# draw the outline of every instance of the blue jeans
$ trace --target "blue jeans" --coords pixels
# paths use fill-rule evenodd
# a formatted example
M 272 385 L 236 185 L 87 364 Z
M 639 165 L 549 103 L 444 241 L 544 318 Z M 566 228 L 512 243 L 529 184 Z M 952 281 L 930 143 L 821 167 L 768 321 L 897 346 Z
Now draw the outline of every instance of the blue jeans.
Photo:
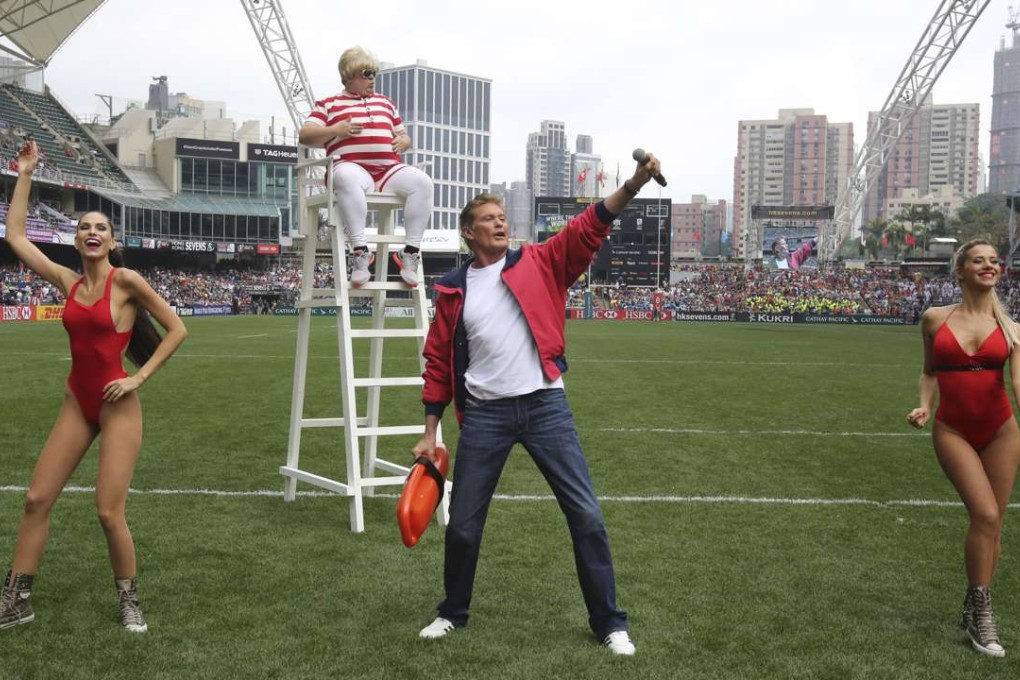
M 616 604 L 614 571 L 604 521 L 592 485 L 571 412 L 562 389 L 548 389 L 517 397 L 486 401 L 469 396 L 464 413 L 455 463 L 449 524 L 446 530 L 444 582 L 446 597 L 438 606 L 439 615 L 459 627 L 467 623 L 481 540 L 489 506 L 499 478 L 514 444 L 521 443 L 529 453 L 550 486 L 567 521 L 572 540 L 576 567 L 591 629 L 600 640 L 613 631 L 627 630 L 627 615 Z

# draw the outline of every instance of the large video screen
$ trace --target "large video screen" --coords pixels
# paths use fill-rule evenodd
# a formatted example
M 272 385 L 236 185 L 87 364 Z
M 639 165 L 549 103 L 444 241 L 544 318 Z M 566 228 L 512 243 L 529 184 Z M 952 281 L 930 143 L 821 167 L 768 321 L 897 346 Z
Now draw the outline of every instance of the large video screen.
M 654 286 L 669 279 L 670 220 L 671 206 L 669 199 L 633 199 L 614 222 L 609 237 L 605 240 L 591 268 L 592 282 L 598 284 L 638 286 Z M 539 242 L 543 242 L 564 227 L 569 219 L 586 209 L 591 202 L 591 198 L 551 197 L 535 197 L 535 232 Z
M 773 244 L 780 238 L 785 239 L 789 252 L 793 253 L 807 242 L 818 237 L 819 231 L 816 227 L 786 226 L 771 225 L 767 224 L 763 226 L 762 261 L 767 266 L 776 266 L 776 258 L 773 252 Z M 816 268 L 818 264 L 815 252 L 801 262 L 800 267 Z

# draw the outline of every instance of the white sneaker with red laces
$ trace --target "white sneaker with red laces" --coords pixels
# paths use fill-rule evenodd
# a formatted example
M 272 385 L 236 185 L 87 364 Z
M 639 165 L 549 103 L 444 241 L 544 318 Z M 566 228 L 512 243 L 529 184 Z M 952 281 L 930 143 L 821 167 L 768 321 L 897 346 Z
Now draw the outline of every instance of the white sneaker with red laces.
M 368 250 L 354 250 L 351 259 L 351 273 L 350 282 L 352 287 L 359 288 L 368 283 L 371 278 L 369 268 L 374 261 L 375 255 Z
M 611 632 L 603 641 L 603 645 L 609 649 L 613 654 L 627 656 L 636 654 L 636 648 L 634 644 L 631 640 L 627 631 L 623 630 Z
M 406 286 L 413 288 L 419 284 L 418 271 L 421 258 L 420 253 L 409 253 L 403 250 L 398 253 L 394 253 L 392 257 L 400 269 L 400 276 Z

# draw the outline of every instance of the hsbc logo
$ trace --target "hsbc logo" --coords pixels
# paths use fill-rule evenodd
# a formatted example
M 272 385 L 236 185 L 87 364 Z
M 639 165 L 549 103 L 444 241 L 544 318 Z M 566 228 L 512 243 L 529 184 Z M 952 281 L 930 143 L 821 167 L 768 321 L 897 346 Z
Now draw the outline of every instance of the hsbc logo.
M 20 306 L 3 306 L 3 321 L 15 321 L 32 320 L 32 308 L 29 306 Z

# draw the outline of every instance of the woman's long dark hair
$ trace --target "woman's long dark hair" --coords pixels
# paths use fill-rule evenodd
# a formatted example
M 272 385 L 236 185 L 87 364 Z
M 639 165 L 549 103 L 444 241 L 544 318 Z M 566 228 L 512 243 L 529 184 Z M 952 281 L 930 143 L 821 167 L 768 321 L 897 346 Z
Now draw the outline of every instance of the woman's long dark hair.
M 161 343 L 162 338 L 152 321 L 148 313 L 144 308 L 138 307 L 132 330 L 132 336 L 126 352 L 128 358 L 137 367 L 141 367 L 150 359 L 156 348 Z M 108 259 L 113 266 L 120 268 L 124 267 L 123 252 L 119 246 L 110 250 L 108 254 Z M 104 213 L 95 210 L 89 212 L 97 212 L 103 216 L 110 227 L 112 236 L 115 233 L 111 219 Z

